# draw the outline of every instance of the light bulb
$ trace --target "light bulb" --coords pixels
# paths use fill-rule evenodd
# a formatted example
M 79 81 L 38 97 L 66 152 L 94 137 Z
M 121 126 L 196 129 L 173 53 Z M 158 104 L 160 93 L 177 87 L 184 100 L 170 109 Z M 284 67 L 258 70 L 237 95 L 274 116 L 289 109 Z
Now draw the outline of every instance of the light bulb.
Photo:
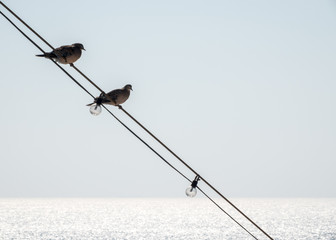
M 195 197 L 197 193 L 197 192 L 196 188 L 194 188 L 191 186 L 187 188 L 185 192 L 188 197 Z
M 101 106 L 95 103 L 91 105 L 90 108 L 90 112 L 91 114 L 96 116 L 100 114 L 102 110 Z

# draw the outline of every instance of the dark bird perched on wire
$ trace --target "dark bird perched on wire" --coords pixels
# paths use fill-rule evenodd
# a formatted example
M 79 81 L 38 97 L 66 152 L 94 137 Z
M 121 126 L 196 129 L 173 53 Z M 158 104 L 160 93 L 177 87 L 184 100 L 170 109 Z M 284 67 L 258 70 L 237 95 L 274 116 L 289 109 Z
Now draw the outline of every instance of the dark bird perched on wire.
M 71 65 L 81 57 L 82 50 L 85 50 L 83 45 L 79 43 L 74 43 L 76 44 L 62 46 L 53 50 L 53 51 L 44 54 L 36 55 L 36 56 L 40 57 L 44 57 L 53 59 L 58 62 L 62 64 L 69 64 Z
M 130 90 L 133 90 L 131 85 L 129 83 L 122 88 L 120 89 L 116 89 L 111 91 L 106 94 L 107 96 L 108 94 L 109 98 L 102 93 L 98 98 L 95 98 L 93 103 L 87 104 L 87 106 L 91 106 L 93 104 L 97 103 L 97 105 L 103 104 L 107 104 L 117 106 L 121 106 L 119 105 L 123 103 L 129 98 L 130 94 Z

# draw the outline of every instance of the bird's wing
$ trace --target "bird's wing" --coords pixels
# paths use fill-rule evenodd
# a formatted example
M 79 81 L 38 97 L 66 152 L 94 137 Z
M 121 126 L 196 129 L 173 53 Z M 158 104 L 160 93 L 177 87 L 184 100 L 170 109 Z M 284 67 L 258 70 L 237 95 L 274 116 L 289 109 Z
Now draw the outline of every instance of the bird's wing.
M 121 89 L 118 89 L 114 90 L 106 94 L 116 103 L 117 100 L 119 95 L 123 92 L 122 91 Z
M 74 46 L 70 45 L 64 45 L 62 46 L 61 46 L 55 49 L 56 50 L 61 50 L 65 48 L 70 48 Z
M 67 57 L 72 55 L 74 52 L 74 47 L 73 47 L 70 45 L 64 45 L 66 46 L 62 46 L 58 48 L 57 48 L 52 52 L 56 53 L 54 54 L 60 57 L 67 58 Z
M 69 56 L 73 55 L 75 50 L 74 49 L 73 47 L 66 47 L 68 48 L 64 48 L 62 52 L 62 57 L 67 58 Z

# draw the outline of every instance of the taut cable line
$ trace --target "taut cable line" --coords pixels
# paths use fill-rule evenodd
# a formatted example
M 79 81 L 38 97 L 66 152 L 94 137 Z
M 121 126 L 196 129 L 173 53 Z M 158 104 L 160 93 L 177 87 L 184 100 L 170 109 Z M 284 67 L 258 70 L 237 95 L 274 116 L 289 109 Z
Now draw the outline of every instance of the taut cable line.
M 23 24 L 38 37 L 47 45 L 52 49 L 54 50 L 55 48 L 46 40 L 40 35 L 24 21 L 8 7 L 1 1 L 0 0 L 0 4 L 5 8 L 16 18 Z M 92 81 L 77 68 L 73 65 L 75 64 L 70 64 L 71 68 L 72 67 L 86 79 L 101 92 L 105 94 L 106 95 L 104 91 L 100 88 Z M 14 26 L 32 42 L 27 36 L 10 21 L 7 17 L 3 15 L 7 20 L 11 22 Z M 44 53 L 45 53 L 43 50 L 34 43 L 33 44 L 37 47 Z M 107 97 L 109 97 L 108 95 Z
M 81 71 L 73 64 L 70 66 L 72 67 L 79 73 L 88 81 L 102 93 L 108 98 L 109 98 L 110 101 L 112 101 L 112 100 L 109 95 L 108 95 L 98 86 L 89 78 Z
M 157 141 L 163 146 L 180 161 L 190 170 L 197 175 L 213 190 L 233 207 L 256 227 L 262 232 L 269 238 L 273 240 L 273 238 L 271 237 L 262 229 L 248 217 L 239 209 L 224 196 L 215 188 L 203 178 L 193 169 L 164 144 L 154 135 L 139 122 L 125 110 L 120 106 L 118 107 L 140 126 Z M 155 153 L 171 167 L 185 178 L 190 182 L 192 182 L 180 172 L 167 161 L 159 154 L 138 136 L 122 122 L 111 112 L 103 105 L 104 108 L 118 121 L 125 127 L 134 135 Z M 0 0 L 0 4 L 3 6 L 11 13 L 30 30 L 35 34 L 50 47 L 54 49 L 49 43 L 36 32 L 4 4 Z M 64 69 L 58 64 L 53 60 L 51 59 L 54 63 L 78 85 L 92 97 L 95 97 L 87 90 L 76 80 Z M 1 12 L 0 12 L 12 25 L 32 43 L 39 49 L 44 53 L 43 49 L 41 48 L 23 32 L 9 19 Z M 101 92 L 106 95 L 107 98 L 111 98 L 91 80 L 77 68 L 72 64 L 70 65 Z M 257 239 L 241 225 L 236 221 L 227 213 L 216 203 L 207 195 L 200 189 L 200 191 L 214 203 L 218 207 L 246 231 L 253 237 Z
M 54 50 L 53 46 L 50 44 L 42 37 L 36 32 L 27 24 L 19 17 L 9 8 L 1 1 L 0 0 L 0 4 L 5 8 L 13 15 L 22 23 L 30 30 L 36 35 L 51 48 Z M 44 51 L 40 49 L 43 53 L 44 53 Z
M 16 28 L 21 34 L 25 37 L 36 47 L 42 52 L 45 53 L 45 51 L 30 38 L 19 28 L 5 15 L 0 10 L 0 14 Z M 53 59 L 49 59 L 57 66 L 68 76 L 80 87 L 92 97 L 95 98 L 94 95 L 93 95 L 85 88 L 73 77 L 62 67 L 55 61 Z
M 55 48 L 46 40 L 40 35 L 24 21 L 8 7 L 1 1 L 0 0 L 0 4 L 5 8 L 15 17 L 31 31 L 38 37 L 47 45 L 52 49 L 54 50 Z M 94 86 L 101 92 L 105 94 L 106 95 L 104 91 L 100 88 L 92 81 L 77 68 L 74 65 L 74 64 L 69 65 L 72 67 L 85 78 Z M 38 47 L 43 53 L 45 53 L 43 50 Z M 20 30 L 17 28 L 21 33 L 22 33 L 21 30 Z M 6 18 L 8 17 L 3 16 Z M 11 21 L 8 19 L 7 19 L 7 20 Z
M 154 149 L 146 142 L 141 138 L 125 124 L 110 111 L 106 106 L 102 104 L 102 105 L 106 111 L 110 113 L 111 117 L 112 116 L 122 125 L 137 138 L 146 146 L 165 162 L 165 163 L 178 173 L 188 181 L 193 182 L 164 158 Z M 201 189 L 198 186 L 197 188 L 212 202 L 225 214 L 230 218 L 239 226 L 255 239 L 259 240 L 249 231 L 237 221 L 228 213 L 220 206 L 210 197 Z M 7 20 L 25 37 L 35 46 L 42 52 L 45 53 L 43 49 L 30 38 L 19 28 L 5 15 L 0 11 L 0 14 Z M 93 98 L 94 98 L 94 96 L 63 68 L 55 61 L 53 59 L 49 59 L 57 66 L 71 79 L 80 87 Z
M 216 202 L 208 195 L 199 187 L 197 185 L 197 189 L 199 189 L 202 194 L 206 196 L 210 201 L 222 211 L 238 225 L 243 229 L 251 236 L 255 239 L 259 240 L 258 239 L 257 237 L 256 237 L 249 231 L 237 221 L 229 214 Z
M 268 237 L 271 239 L 273 238 L 270 236 L 260 227 L 245 214 L 237 207 L 222 194 L 214 187 L 208 182 L 198 173 L 192 168 L 184 161 L 174 152 L 168 147 L 159 139 L 145 127 L 135 118 L 124 109 L 123 107 L 119 106 L 119 110 L 120 109 L 135 122 L 151 136 L 158 142 L 167 150 L 174 156 L 191 171 L 196 175 L 200 177 L 204 182 L 206 184 L 214 191 L 220 196 L 235 209 L 241 214 L 248 220 L 256 227 Z
M 113 114 L 106 106 L 102 104 L 103 108 L 107 111 L 122 125 L 128 130 L 137 138 L 151 150 L 168 165 L 172 168 L 188 181 L 191 182 L 193 182 L 181 172 L 177 169 L 163 157 L 147 143 L 135 133 L 126 125 L 119 119 L 113 115 Z M 251 236 L 255 239 L 258 240 L 258 238 L 256 237 L 248 230 L 227 212 L 216 202 L 199 187 L 197 185 L 197 189 L 199 189 L 202 194 L 206 197 L 216 206 L 225 214 L 231 219 L 244 230 Z
M 139 137 L 121 121 L 111 112 L 103 105 L 104 108 L 118 121 L 134 135 L 148 147 L 164 161 L 170 166 L 178 172 L 185 178 L 190 182 L 192 181 L 187 178 L 187 177 L 180 172 L 167 161 L 159 154 L 145 142 Z M 4 16 L 18 31 L 22 34 L 34 45 L 41 51 L 44 53 L 46 52 L 41 48 L 30 38 L 20 29 L 6 16 L 0 11 L 0 14 Z M 80 87 L 85 91 L 92 97 L 95 98 L 90 92 L 86 89 L 76 80 L 62 67 L 58 64 L 52 59 L 49 59 L 53 62 Z M 120 106 L 119 108 L 121 109 L 135 121 L 143 128 L 153 137 L 168 150 L 173 153 L 174 156 L 178 157 L 158 139 L 145 128 L 142 125 Z M 103 93 L 107 96 L 104 92 L 78 69 L 74 66 L 73 66 L 77 71 L 81 73 L 81 75 L 85 77 L 91 83 Z M 213 202 L 223 211 L 224 211 L 220 206 L 211 199 L 202 191 L 201 192 L 206 196 Z M 189 169 L 197 175 L 198 175 L 195 171 L 182 161 Z M 231 219 L 232 219 L 244 229 L 246 229 L 242 226 L 237 222 L 232 217 L 227 214 Z M 11 10 L 10 12 L 15 16 L 17 16 Z M 35 33 L 39 36 L 41 36 L 36 33 L 34 30 L 34 34 Z M 250 235 L 254 237 L 251 233 Z M 205 180 L 202 177 L 203 181 Z M 1 1 L 0 3 L 3 5 Z

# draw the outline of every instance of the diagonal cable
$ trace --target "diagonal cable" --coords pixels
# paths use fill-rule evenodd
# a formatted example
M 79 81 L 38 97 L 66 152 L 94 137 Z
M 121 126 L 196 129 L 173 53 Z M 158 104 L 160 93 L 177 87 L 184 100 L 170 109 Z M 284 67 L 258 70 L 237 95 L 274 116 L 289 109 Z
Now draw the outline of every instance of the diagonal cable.
M 268 237 L 272 239 L 268 234 L 255 223 L 239 209 L 225 197 L 216 189 L 203 178 L 194 170 L 179 157 L 148 130 L 133 117 L 120 106 L 120 110 L 121 109 L 138 124 L 148 133 L 163 146 L 195 174 L 200 176 L 205 183 L 225 200 L 241 214 Z M 1 6 L 2 5 L 9 11 L 17 18 L 28 28 L 34 33 L 50 47 L 54 49 L 49 43 L 38 34 L 27 24 L 12 11 L 5 5 L 0 1 Z M 92 97 L 95 97 L 90 93 L 77 81 L 65 70 L 58 64 L 54 60 L 50 59 L 65 73 L 78 85 Z M 44 53 L 46 53 L 42 49 L 25 34 L 9 19 L 1 12 L 2 15 L 18 30 L 31 42 Z M 91 80 L 83 73 L 73 65 L 71 66 L 85 78 L 101 92 L 105 94 L 109 98 L 102 89 L 101 89 Z M 134 134 L 131 130 L 118 119 L 104 106 L 105 109 L 129 130 Z M 143 143 L 158 155 L 162 160 L 167 161 L 161 157 L 157 152 L 144 142 Z M 181 174 L 180 172 L 167 162 L 166 163 L 168 164 Z M 204 194 L 212 201 L 203 191 L 201 192 Z M 214 203 L 223 211 L 214 201 Z M 244 231 L 246 229 L 243 227 Z M 251 233 L 250 235 L 254 237 Z M 186 177 L 183 174 L 181 175 Z
M 206 184 L 214 191 L 220 196 L 236 210 L 242 215 L 269 238 L 272 239 L 272 237 L 270 236 L 260 227 L 244 213 L 236 206 L 230 201 L 214 187 L 208 182 L 198 173 L 184 161 L 173 151 L 168 147 L 159 139 L 145 127 L 135 118 L 124 109 L 123 107 L 119 106 L 119 110 L 120 109 L 135 122 L 151 136 L 158 142 L 175 157 L 184 165 L 191 171 L 196 175 L 200 177 L 204 182 Z
M 168 165 L 177 172 L 188 181 L 193 182 L 164 158 L 155 150 L 147 143 L 134 132 L 118 118 L 104 105 L 102 104 L 105 110 L 109 112 L 114 118 L 128 130 L 137 138 L 151 150 L 159 157 Z M 210 197 L 202 190 L 198 187 L 199 190 L 212 202 L 224 213 L 251 236 L 255 239 L 257 239 L 256 237 L 237 221 L 228 213 L 221 207 Z M 5 15 L 0 11 L 0 14 L 7 20 L 24 36 L 35 46 L 42 52 L 45 53 L 43 49 L 38 45 L 30 38 L 19 28 Z M 57 63 L 54 60 L 50 59 L 57 66 L 81 88 L 92 97 L 94 98 L 94 96 L 85 88 L 73 77 L 62 67 Z
M 253 221 L 237 207 L 222 194 L 215 188 L 203 178 L 202 178 L 204 182 L 220 196 L 226 201 L 235 209 L 241 214 L 257 228 L 262 232 L 269 238 L 273 240 L 271 236 L 270 236 L 259 226 Z M 124 112 L 129 116 L 140 126 L 156 140 L 163 146 L 171 153 L 188 168 L 194 173 L 198 175 L 195 170 L 194 170 L 172 151 L 156 137 L 133 117 L 125 111 Z M 4 6 L 7 9 L 18 19 L 34 33 L 43 41 L 49 46 L 54 49 L 47 41 L 38 34 L 26 23 L 20 18 L 11 10 L 5 5 L 0 0 L 0 4 Z M 112 99 L 100 88 L 89 78 L 82 72 L 72 64 L 70 65 L 78 72 L 94 86 L 102 93 L 111 101 Z

